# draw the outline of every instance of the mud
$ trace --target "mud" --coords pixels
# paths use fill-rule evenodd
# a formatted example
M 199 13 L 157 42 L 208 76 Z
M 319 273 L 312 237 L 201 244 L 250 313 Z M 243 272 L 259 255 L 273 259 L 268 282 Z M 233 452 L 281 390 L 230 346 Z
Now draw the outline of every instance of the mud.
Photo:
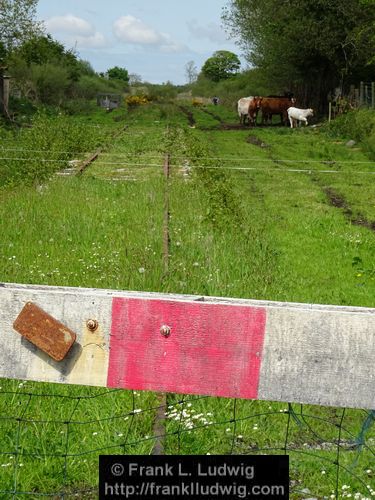
M 322 189 L 327 196 L 329 201 L 331 205 L 342 210 L 345 216 L 352 224 L 360 226 L 365 227 L 375 232 L 375 221 L 368 221 L 361 213 L 354 214 L 352 210 L 345 199 L 331 188 L 327 187 Z
M 216 125 L 208 127 L 203 127 L 199 126 L 199 130 L 205 131 L 220 130 L 253 130 L 259 128 L 280 127 L 280 124 L 276 124 L 268 125 L 257 124 L 255 127 L 247 124 L 245 125 L 237 123 L 229 123 L 221 122 L 217 125 Z
M 196 122 L 194 118 L 193 113 L 188 109 L 184 106 L 180 105 L 177 107 L 186 115 L 188 120 L 189 126 L 195 126 Z
M 210 111 L 205 109 L 202 109 L 202 111 L 211 116 L 215 119 L 221 123 L 223 123 L 223 121 L 221 117 Z
M 258 146 L 262 148 L 268 148 L 271 146 L 260 140 L 260 139 L 253 135 L 249 135 L 246 140 L 246 142 L 250 143 L 250 144 Z

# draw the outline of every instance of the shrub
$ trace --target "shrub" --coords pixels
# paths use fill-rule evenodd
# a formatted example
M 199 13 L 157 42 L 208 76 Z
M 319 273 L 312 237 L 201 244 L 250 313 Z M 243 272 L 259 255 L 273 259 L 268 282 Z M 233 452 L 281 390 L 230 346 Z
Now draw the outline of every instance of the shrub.
M 177 97 L 178 91 L 177 87 L 170 82 L 168 82 L 161 84 L 148 84 L 148 89 L 150 96 L 153 101 L 169 101 Z
M 33 116 L 31 128 L 20 129 L 15 138 L 17 150 L 6 152 L 7 160 L 2 162 L 0 166 L 0 186 L 5 185 L 29 184 L 34 182 L 38 183 L 50 178 L 53 173 L 68 166 L 68 161 L 87 151 L 91 151 L 102 143 L 107 141 L 101 128 L 87 127 L 85 123 L 80 123 L 61 113 L 57 114 L 51 109 L 48 111 L 39 111 Z M 3 146 L 0 145 L 0 153 Z
M 200 98 L 194 98 L 192 101 L 192 105 L 196 107 L 200 107 L 204 105 L 203 100 Z
M 64 67 L 60 67 L 54 64 L 47 63 L 46 65 L 31 64 L 31 78 L 35 85 L 38 100 L 43 103 L 50 104 L 59 104 L 64 96 L 70 83 L 68 70 Z
M 149 97 L 145 95 L 131 95 L 126 97 L 125 101 L 128 107 L 130 108 L 134 108 L 138 106 L 148 104 L 150 101 Z
M 364 149 L 369 154 L 371 158 L 375 158 L 375 110 L 371 109 L 358 109 L 360 110 L 351 111 L 336 118 L 329 123 L 327 122 L 324 126 L 325 131 L 330 135 L 334 137 L 341 136 L 361 142 Z

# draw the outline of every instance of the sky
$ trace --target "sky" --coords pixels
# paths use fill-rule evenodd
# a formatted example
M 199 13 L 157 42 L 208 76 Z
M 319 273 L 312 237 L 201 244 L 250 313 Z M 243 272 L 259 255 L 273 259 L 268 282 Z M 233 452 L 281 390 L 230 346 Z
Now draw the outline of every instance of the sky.
M 228 50 L 238 54 L 242 63 L 242 70 L 246 66 L 239 48 L 223 29 L 221 19 L 222 8 L 228 4 L 228 0 L 66 0 L 38 0 L 38 18 L 45 23 L 46 31 L 69 49 L 74 48 L 81 59 L 88 60 L 96 72 L 104 72 L 111 67 L 118 66 L 127 69 L 129 73 L 139 75 L 144 82 L 159 83 L 170 81 L 175 84 L 187 83 L 186 64 L 192 60 L 199 71 L 206 60 L 217 50 Z

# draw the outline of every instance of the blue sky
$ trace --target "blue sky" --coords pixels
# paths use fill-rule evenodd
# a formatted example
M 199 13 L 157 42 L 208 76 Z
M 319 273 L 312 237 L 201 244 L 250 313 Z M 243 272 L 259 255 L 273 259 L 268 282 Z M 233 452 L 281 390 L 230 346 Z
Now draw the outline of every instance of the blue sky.
M 99 72 L 114 66 L 125 67 L 129 72 L 139 74 L 143 80 L 155 83 L 170 81 L 176 84 L 182 84 L 187 82 L 185 64 L 193 60 L 199 71 L 207 58 L 217 50 L 229 50 L 241 56 L 239 47 L 227 35 L 221 25 L 221 13 L 228 0 L 191 0 L 183 2 L 176 0 L 65 0 L 61 2 L 54 0 L 38 0 L 38 18 L 43 20 L 49 33 L 68 48 L 75 48 L 81 58 L 89 61 L 95 70 Z

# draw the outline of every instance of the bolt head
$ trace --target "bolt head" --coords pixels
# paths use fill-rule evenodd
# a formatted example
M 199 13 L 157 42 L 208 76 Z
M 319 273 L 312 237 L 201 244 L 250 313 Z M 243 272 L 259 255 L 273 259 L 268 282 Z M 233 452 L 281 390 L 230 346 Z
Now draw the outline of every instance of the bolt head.
M 98 321 L 93 319 L 90 319 L 86 321 L 86 325 L 89 330 L 93 332 L 94 331 L 98 328 Z
M 160 328 L 160 333 L 165 337 L 169 337 L 171 333 L 171 327 L 167 325 L 162 325 Z

